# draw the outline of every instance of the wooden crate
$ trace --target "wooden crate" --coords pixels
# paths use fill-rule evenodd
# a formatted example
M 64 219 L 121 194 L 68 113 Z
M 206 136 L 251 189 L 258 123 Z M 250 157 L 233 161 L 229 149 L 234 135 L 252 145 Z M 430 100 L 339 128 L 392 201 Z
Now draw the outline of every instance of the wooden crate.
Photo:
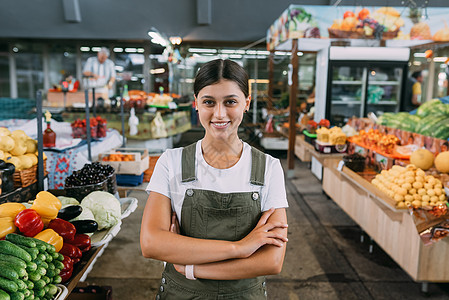
M 154 169 L 155 166 L 158 159 L 159 159 L 160 155 L 150 155 L 149 158 L 149 168 L 144 172 L 144 176 L 143 181 L 145 182 L 149 182 L 153 173 Z
M 14 187 L 14 188 L 25 187 L 26 187 L 36 182 L 37 182 L 37 165 L 36 165 L 32 167 L 24 170 L 16 170 L 13 175 Z M 48 173 L 46 169 L 46 160 L 44 160 L 44 176 L 48 175 Z

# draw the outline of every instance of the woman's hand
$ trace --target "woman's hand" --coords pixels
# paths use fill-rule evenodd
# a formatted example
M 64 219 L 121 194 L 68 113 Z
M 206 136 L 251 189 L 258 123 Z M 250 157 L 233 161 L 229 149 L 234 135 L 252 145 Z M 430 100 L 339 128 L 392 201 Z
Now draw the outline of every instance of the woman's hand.
M 178 234 L 180 234 L 180 226 L 177 217 L 176 212 L 172 212 L 171 220 L 170 231 L 170 232 Z
M 278 247 L 282 247 L 288 240 L 285 236 L 272 230 L 276 228 L 286 228 L 289 226 L 287 224 L 279 222 L 272 223 L 268 222 L 269 217 L 274 213 L 275 209 L 271 208 L 269 211 L 264 212 L 255 228 L 245 237 L 239 241 L 235 242 L 238 248 L 239 258 L 246 258 L 250 256 L 261 247 L 265 245 L 273 245 Z
M 176 271 L 185 276 L 185 265 L 173 264 L 173 265 L 176 270 Z

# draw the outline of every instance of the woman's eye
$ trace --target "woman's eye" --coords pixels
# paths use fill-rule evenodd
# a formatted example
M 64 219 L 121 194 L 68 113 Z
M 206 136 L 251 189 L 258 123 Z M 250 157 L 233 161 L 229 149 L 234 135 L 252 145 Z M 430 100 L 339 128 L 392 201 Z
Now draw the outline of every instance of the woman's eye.
M 237 101 L 232 99 L 228 100 L 226 102 L 227 105 L 232 105 L 237 103 Z
M 206 100 L 203 102 L 204 104 L 209 106 L 214 104 L 215 103 L 211 100 Z

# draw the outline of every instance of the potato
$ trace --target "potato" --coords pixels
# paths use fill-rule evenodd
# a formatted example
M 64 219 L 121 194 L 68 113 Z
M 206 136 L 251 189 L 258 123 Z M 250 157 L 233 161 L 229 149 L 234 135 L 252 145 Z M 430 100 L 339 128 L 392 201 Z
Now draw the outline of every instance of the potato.
M 428 189 L 426 193 L 428 194 L 426 195 L 432 196 L 430 197 L 435 196 L 435 191 L 432 189 Z
M 406 177 L 415 177 L 415 172 L 411 171 L 406 171 L 405 174 Z
M 421 205 L 422 207 L 429 206 L 429 202 L 423 201 L 422 200 Z
M 415 178 L 415 182 L 422 182 L 420 183 L 424 184 L 425 180 L 423 176 L 416 176 Z
M 402 195 L 396 194 L 394 195 L 394 199 L 396 202 L 403 201 L 404 201 L 404 197 Z
M 388 171 L 386 170 L 382 170 L 380 174 L 384 176 L 388 175 Z
M 431 196 L 430 198 L 430 202 L 438 202 L 439 200 L 440 199 L 436 196 Z
M 374 185 L 377 186 L 379 184 L 379 180 L 375 178 L 370 182 Z
M 402 183 L 401 187 L 406 190 L 408 191 L 409 190 L 413 187 L 412 186 L 410 183 L 407 182 L 403 184 Z
M 417 193 L 420 195 L 426 195 L 427 193 L 427 191 L 423 188 L 419 188 L 421 189 L 418 189 Z
M 407 194 L 407 190 L 401 187 L 399 189 L 398 187 L 397 194 L 404 196 Z
M 412 202 L 412 205 L 415 207 L 421 207 L 421 202 L 422 201 L 416 200 Z
M 407 205 L 407 207 L 411 205 L 411 202 L 407 201 L 404 201 L 405 205 L 406 207 Z
M 405 195 L 404 198 L 405 202 L 406 201 L 412 202 L 415 201 L 414 197 L 411 195 Z
M 443 187 L 441 183 L 435 183 L 434 188 L 437 188 L 442 189 Z
M 421 198 L 422 201 L 429 202 L 430 200 L 430 196 L 428 195 L 422 195 Z
M 414 187 L 412 188 L 419 189 L 423 188 L 423 186 L 422 182 L 414 182 L 412 186 Z
M 438 205 L 444 205 L 442 206 L 446 205 L 444 201 L 439 201 L 435 204 Z
M 429 184 L 430 183 L 425 183 L 424 186 L 425 189 L 428 190 L 433 189 L 433 185 Z
M 434 188 L 434 191 L 436 196 L 440 196 L 442 193 L 443 195 L 443 193 L 442 189 L 436 188 Z
M 435 185 L 436 183 L 436 181 L 434 177 L 432 176 L 429 177 L 431 178 L 427 180 L 428 183 L 432 185 Z
M 413 177 L 406 177 L 405 180 L 406 183 L 410 183 L 411 184 L 415 182 L 415 178 Z
M 416 176 L 419 176 L 424 178 L 426 176 L 425 172 L 421 169 L 417 169 L 416 172 Z
M 417 194 L 417 190 L 414 188 L 412 188 L 408 190 L 408 193 L 412 195 Z
M 413 196 L 414 200 L 422 200 L 422 196 L 418 194 L 414 194 Z M 430 200 L 430 197 L 429 198 Z
M 439 200 L 442 201 L 446 201 L 446 196 L 447 195 L 443 194 L 439 196 Z
M 396 205 L 397 209 L 398 208 L 404 209 L 408 207 L 406 206 L 405 202 L 401 201 L 402 202 L 397 202 Z
M 387 193 L 388 196 L 392 198 L 394 198 L 395 193 L 393 191 L 389 190 Z
M 405 169 L 408 170 L 413 170 L 411 171 L 417 170 L 417 168 L 414 164 L 410 164 L 406 166 Z M 396 166 L 391 167 L 393 168 Z

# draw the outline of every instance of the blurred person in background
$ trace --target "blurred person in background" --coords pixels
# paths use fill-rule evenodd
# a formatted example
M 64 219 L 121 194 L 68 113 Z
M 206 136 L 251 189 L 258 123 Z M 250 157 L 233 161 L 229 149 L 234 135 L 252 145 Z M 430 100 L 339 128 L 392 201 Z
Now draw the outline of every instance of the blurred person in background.
M 97 57 L 90 57 L 84 66 L 83 75 L 88 78 L 87 83 L 87 88 L 95 88 L 97 93 L 107 99 L 113 96 L 114 92 L 112 88 L 116 78 L 115 64 L 108 58 L 110 53 L 108 49 L 103 46 L 100 51 L 97 53 Z
M 410 78 L 408 78 L 406 86 L 404 106 L 404 111 L 412 111 L 416 109 L 421 105 L 422 101 L 422 91 L 423 75 L 421 71 L 413 72 Z

